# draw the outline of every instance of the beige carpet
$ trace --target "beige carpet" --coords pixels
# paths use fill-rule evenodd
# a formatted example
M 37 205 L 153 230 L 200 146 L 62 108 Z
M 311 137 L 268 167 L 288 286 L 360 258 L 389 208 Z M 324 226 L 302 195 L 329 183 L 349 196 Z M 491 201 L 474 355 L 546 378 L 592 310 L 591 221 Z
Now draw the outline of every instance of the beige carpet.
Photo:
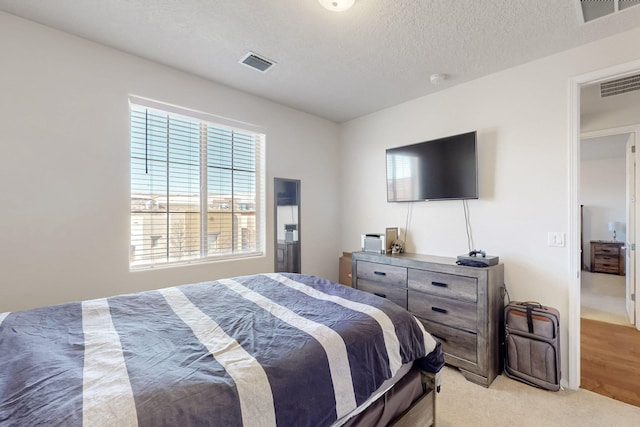
M 626 312 L 625 287 L 625 276 L 600 273 L 593 273 L 586 271 L 582 271 L 581 276 L 581 317 L 621 325 L 630 326 Z
M 444 366 L 441 393 L 437 396 L 436 411 L 437 426 L 442 427 L 537 427 L 541 426 L 550 427 L 556 426 L 569 427 L 575 426 L 586 427 L 599 427 L 608 426 L 625 427 L 640 426 L 640 408 L 617 401 L 583 389 L 577 391 L 563 390 L 555 393 L 535 388 L 508 378 L 503 375 L 498 376 L 488 389 L 467 381 L 455 368 Z

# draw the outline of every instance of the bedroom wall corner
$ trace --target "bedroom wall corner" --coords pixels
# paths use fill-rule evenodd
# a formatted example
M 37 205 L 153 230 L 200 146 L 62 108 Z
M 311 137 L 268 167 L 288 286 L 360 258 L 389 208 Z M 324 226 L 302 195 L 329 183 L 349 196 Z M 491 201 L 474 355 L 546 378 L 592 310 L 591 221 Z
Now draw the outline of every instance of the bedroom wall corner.
M 0 55 L 3 63 L 0 82 L 0 139 L 3 151 L 0 161 L 0 231 L 3 245 L 0 251 L 0 270 L 3 274 L 0 290 L 0 312 L 107 296 L 218 278 L 273 271 L 273 177 L 302 179 L 303 272 L 338 280 L 337 265 L 334 257 L 340 243 L 325 236 L 339 221 L 337 160 L 338 152 L 338 125 L 330 121 L 155 63 L 4 13 L 0 11 Z M 136 95 L 257 125 L 267 129 L 266 172 L 266 256 L 247 260 L 219 262 L 150 271 L 129 272 L 129 134 L 128 95 Z

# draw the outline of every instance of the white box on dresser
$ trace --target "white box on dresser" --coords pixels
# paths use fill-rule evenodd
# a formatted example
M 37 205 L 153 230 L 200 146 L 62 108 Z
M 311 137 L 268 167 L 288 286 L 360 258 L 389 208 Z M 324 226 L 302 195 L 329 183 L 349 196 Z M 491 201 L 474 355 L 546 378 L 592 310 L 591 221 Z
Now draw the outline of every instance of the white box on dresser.
M 414 254 L 375 254 L 355 251 L 352 255 L 352 274 L 354 287 L 384 297 L 409 310 L 425 325 L 425 329 L 441 342 L 447 364 L 457 367 L 468 380 L 488 387 L 502 369 L 501 343 L 504 306 L 502 291 L 504 280 L 504 264 L 481 268 L 459 266 L 453 258 Z

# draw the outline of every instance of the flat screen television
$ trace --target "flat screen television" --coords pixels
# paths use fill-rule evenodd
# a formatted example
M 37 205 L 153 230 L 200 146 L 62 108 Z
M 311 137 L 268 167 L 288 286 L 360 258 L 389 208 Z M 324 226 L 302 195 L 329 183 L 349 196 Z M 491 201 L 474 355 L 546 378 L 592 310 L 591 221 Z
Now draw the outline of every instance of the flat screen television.
M 436 200 L 478 199 L 477 145 L 476 131 L 461 134 L 394 148 L 386 149 L 387 202 L 400 202 Z

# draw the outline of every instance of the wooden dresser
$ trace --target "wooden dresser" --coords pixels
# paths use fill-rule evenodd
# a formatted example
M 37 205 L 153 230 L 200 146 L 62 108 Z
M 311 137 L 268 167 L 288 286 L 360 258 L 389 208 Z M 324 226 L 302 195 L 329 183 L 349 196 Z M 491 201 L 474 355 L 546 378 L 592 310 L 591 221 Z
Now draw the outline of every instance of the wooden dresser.
M 501 290 L 504 280 L 504 270 L 502 264 L 484 268 L 465 267 L 454 264 L 456 259 L 416 254 L 390 254 L 382 255 L 355 251 L 352 255 L 353 287 L 387 298 L 413 313 L 424 325 L 426 330 L 442 343 L 446 363 L 457 367 L 468 380 L 488 387 L 502 368 L 500 346 L 504 304 Z
M 599 241 L 590 241 L 591 259 L 591 271 L 593 272 L 608 273 L 620 275 L 625 275 L 625 257 L 624 242 L 607 241 Z

